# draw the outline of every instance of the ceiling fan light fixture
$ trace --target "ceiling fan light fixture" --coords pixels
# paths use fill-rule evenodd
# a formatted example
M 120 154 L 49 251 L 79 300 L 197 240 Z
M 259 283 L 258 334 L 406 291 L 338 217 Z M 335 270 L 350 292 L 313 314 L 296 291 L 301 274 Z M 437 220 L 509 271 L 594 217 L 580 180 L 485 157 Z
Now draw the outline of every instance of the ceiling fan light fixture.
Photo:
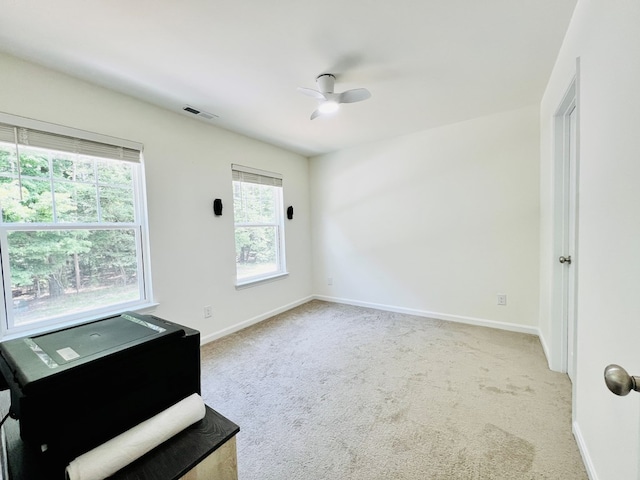
M 328 101 L 323 102 L 319 105 L 318 109 L 321 113 L 326 114 L 334 113 L 339 109 L 339 105 L 338 102 L 332 100 L 328 100 Z
M 311 115 L 310 119 L 313 120 L 320 116 L 333 114 L 337 112 L 341 103 L 353 103 L 362 101 L 371 97 L 371 93 L 366 88 L 360 88 L 352 89 L 339 93 L 334 93 L 334 86 L 335 76 L 332 74 L 321 74 L 316 80 L 319 90 L 315 90 L 298 86 L 298 91 L 303 94 L 312 97 L 318 101 L 318 107 Z

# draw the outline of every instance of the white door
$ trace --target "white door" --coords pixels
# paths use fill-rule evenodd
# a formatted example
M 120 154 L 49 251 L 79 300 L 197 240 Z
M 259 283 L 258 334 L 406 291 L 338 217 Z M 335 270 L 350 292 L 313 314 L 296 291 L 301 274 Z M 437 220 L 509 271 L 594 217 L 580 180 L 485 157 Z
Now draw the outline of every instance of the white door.
M 561 353 L 558 368 L 567 373 L 572 382 L 575 382 L 577 301 L 577 215 L 577 183 L 578 160 L 577 147 L 578 125 L 576 102 L 576 84 L 574 80 L 569 88 L 556 113 L 556 175 L 558 180 L 556 184 L 556 216 L 558 224 L 555 242 L 555 261 L 559 262 L 555 270 L 556 319 L 559 328 L 558 333 L 560 340 L 559 346 Z

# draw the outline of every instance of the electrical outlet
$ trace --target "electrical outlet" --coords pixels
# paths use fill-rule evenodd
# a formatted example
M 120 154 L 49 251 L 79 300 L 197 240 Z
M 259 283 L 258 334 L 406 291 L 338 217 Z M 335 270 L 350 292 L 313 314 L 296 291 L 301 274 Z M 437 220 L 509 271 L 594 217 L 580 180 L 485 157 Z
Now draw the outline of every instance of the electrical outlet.
M 210 305 L 208 305 L 204 307 L 204 318 L 208 318 L 212 317 L 212 306 Z
M 505 294 L 498 294 L 497 297 L 497 305 L 504 306 L 508 305 L 507 304 L 507 295 Z
M 327 285 L 331 286 L 332 284 L 333 286 L 333 279 L 332 277 L 328 277 L 327 280 Z

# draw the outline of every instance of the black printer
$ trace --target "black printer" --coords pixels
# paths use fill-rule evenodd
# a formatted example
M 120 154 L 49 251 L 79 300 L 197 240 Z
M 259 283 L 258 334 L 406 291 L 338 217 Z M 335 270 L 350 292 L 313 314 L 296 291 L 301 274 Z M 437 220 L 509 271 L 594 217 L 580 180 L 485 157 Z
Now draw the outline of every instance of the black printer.
M 200 335 L 198 331 L 153 316 L 127 313 L 37 335 L 0 342 L 0 372 L 11 395 L 10 415 L 20 421 L 20 435 L 26 445 L 42 452 L 43 458 L 65 465 L 79 455 L 103 443 L 194 393 L 200 393 Z

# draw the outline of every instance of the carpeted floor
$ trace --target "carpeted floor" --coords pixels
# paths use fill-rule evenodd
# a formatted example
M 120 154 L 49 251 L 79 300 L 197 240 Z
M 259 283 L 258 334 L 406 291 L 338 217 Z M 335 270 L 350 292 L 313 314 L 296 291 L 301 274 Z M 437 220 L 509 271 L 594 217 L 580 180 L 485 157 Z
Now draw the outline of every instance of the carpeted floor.
M 588 479 L 571 431 L 571 387 L 567 376 L 549 371 L 538 339 L 533 336 L 351 306 L 314 301 L 202 347 L 202 386 L 205 402 L 242 427 L 237 437 L 239 480 L 353 480 L 402 479 L 410 480 L 479 479 Z

